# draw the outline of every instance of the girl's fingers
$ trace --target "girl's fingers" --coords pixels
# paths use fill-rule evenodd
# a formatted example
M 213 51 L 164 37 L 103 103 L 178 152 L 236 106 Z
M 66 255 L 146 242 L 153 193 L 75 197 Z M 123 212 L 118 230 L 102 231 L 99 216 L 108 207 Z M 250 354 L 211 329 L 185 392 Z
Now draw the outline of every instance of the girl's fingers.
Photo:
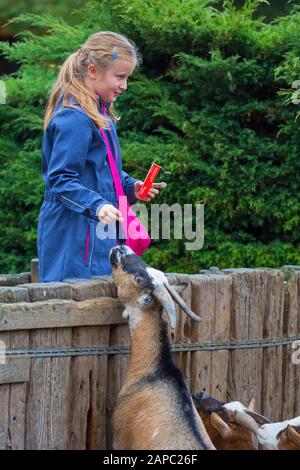
M 159 194 L 159 190 L 158 189 L 154 189 L 153 186 L 152 187 L 149 191 L 147 196 L 144 200 L 147 202 L 151 201 L 154 198 Z
M 152 196 L 153 194 L 152 198 L 153 197 L 158 194 L 159 194 L 159 190 L 158 189 L 154 189 L 152 187 L 149 191 L 149 193 L 148 193 L 151 198 L 151 194 Z
M 101 211 L 101 216 L 100 218 L 101 222 L 105 223 L 106 224 L 110 224 L 115 221 L 117 220 L 121 222 L 125 221 L 124 220 L 122 213 L 117 209 L 114 206 L 108 205 L 105 206 L 107 207 L 103 206 L 105 208 Z
M 116 209 L 111 215 L 110 213 L 110 218 L 111 222 L 118 220 L 118 221 L 123 222 L 124 220 L 122 213 L 118 210 Z
M 124 218 L 122 214 L 119 210 L 115 210 L 117 211 L 116 214 L 117 219 L 115 220 L 119 220 L 121 222 L 125 221 L 124 220 Z
M 118 220 L 118 221 L 122 222 L 124 221 L 122 217 L 122 220 L 121 218 L 117 218 L 117 217 L 115 214 L 114 216 L 108 217 L 103 221 L 104 223 L 109 224 L 110 224 Z
M 153 183 L 151 189 L 153 188 L 157 188 L 161 189 L 166 187 L 167 185 L 167 183 L 165 182 L 161 182 L 157 183 Z

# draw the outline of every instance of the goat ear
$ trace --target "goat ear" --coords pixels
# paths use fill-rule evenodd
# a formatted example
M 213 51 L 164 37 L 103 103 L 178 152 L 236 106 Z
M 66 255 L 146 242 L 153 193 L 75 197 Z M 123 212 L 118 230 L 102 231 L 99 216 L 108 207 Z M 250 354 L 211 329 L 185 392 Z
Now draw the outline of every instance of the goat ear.
M 188 285 L 188 283 L 186 282 L 182 282 L 178 283 L 172 286 L 175 291 L 179 294 L 180 294 L 185 290 Z

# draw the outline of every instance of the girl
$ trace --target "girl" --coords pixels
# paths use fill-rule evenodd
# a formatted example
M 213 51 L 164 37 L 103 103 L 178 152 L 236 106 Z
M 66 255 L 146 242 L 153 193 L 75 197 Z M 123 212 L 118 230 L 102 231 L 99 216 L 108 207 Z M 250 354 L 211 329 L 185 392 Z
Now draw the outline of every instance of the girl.
M 46 111 L 44 123 L 45 130 L 42 148 L 42 174 L 45 185 L 44 200 L 40 210 L 38 224 L 38 250 L 40 282 L 59 281 L 69 278 L 89 278 L 93 275 L 103 275 L 112 273 L 108 257 L 110 250 L 116 243 L 115 239 L 107 238 L 100 240 L 96 234 L 97 223 L 110 224 L 123 221 L 122 213 L 117 209 L 117 198 L 108 162 L 106 146 L 99 129 L 104 130 L 115 158 L 125 194 L 129 203 L 136 202 L 142 182 L 131 177 L 123 171 L 115 122 L 118 118 L 115 113 L 113 105 L 119 95 L 127 89 L 127 80 L 141 60 L 134 44 L 122 35 L 112 32 L 98 32 L 89 37 L 85 43 L 79 50 L 68 57 L 62 66 L 50 97 Z M 154 183 L 146 200 L 150 201 L 166 183 Z

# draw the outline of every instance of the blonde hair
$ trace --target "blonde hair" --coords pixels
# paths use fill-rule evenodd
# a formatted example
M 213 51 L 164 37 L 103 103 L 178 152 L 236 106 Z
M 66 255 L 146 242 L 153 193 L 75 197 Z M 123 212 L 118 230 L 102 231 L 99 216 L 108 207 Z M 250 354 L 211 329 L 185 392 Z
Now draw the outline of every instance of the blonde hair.
M 94 64 L 97 69 L 101 71 L 107 70 L 115 59 L 122 59 L 132 61 L 135 67 L 141 63 L 141 57 L 134 43 L 122 35 L 114 32 L 106 31 L 102 31 L 94 34 L 89 37 L 79 50 L 69 56 L 62 65 L 48 101 L 44 121 L 44 128 L 46 129 L 53 115 L 53 110 L 58 100 L 63 96 L 63 105 L 66 107 L 75 108 L 77 107 L 67 102 L 72 95 L 99 128 L 108 127 L 108 120 L 99 114 L 99 103 L 93 92 L 86 87 L 84 81 L 89 64 Z M 112 103 L 108 110 L 110 117 L 115 121 L 119 119 L 115 112 Z

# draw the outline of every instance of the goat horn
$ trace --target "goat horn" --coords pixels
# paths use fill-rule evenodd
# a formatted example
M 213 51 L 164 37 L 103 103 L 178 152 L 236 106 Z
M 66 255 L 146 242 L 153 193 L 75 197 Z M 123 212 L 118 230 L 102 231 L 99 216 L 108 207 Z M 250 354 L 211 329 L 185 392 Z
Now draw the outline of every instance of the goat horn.
M 233 418 L 235 422 L 240 424 L 246 427 L 256 434 L 257 430 L 258 432 L 259 426 L 255 420 L 250 416 L 244 412 L 240 411 L 236 411 L 234 414 L 234 418 Z
M 153 294 L 159 301 L 165 310 L 169 318 L 170 322 L 172 328 L 175 329 L 176 325 L 176 310 L 172 299 L 169 293 L 164 286 L 165 285 L 159 285 L 153 290 Z
M 168 283 L 164 282 L 164 284 L 163 284 L 171 296 L 182 309 L 184 312 L 194 320 L 197 321 L 201 321 L 201 317 L 197 316 L 185 303 L 183 300 L 176 291 L 176 290 L 171 287 Z
M 248 406 L 248 410 L 252 412 L 254 412 L 255 408 L 255 397 L 252 397 L 249 402 Z
M 264 416 L 260 414 L 255 412 L 248 409 L 249 410 L 245 410 L 245 414 L 246 413 L 256 421 L 260 426 L 264 424 L 270 424 L 271 422 L 269 419 Z
M 297 448 L 300 449 L 300 433 L 296 431 L 293 426 L 289 425 L 288 424 L 286 431 L 287 436 L 290 441 L 294 443 Z
M 212 412 L 210 415 L 210 420 L 212 427 L 218 431 L 224 439 L 227 439 L 230 435 L 231 434 L 231 430 L 227 423 L 215 412 Z

